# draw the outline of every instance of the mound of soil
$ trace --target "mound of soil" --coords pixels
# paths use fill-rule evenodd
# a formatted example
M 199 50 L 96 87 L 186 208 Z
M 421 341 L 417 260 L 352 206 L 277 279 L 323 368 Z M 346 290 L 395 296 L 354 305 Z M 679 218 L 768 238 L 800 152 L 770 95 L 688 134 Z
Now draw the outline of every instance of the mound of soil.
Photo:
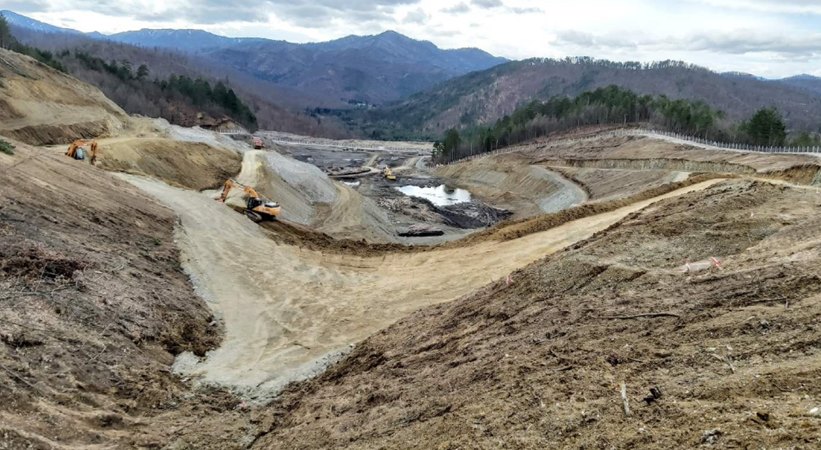
M 282 207 L 282 219 L 300 225 L 312 227 L 319 232 L 341 239 L 354 240 L 366 239 L 373 242 L 391 243 L 395 240 L 393 227 L 384 211 L 372 200 L 364 197 L 354 190 L 330 179 L 324 172 L 315 166 L 292 159 L 273 151 L 250 151 L 244 154 L 241 173 L 236 178 L 242 184 L 254 187 L 259 193 L 279 203 Z M 241 193 L 238 189 L 229 197 L 228 204 L 237 208 L 244 207 L 244 202 L 241 198 Z
M 580 244 L 529 266 L 462 299 L 420 311 L 358 345 L 352 354 L 315 380 L 292 385 L 260 419 L 270 427 L 254 448 L 675 448 L 689 448 L 701 445 L 811 448 L 821 444 L 821 423 L 810 413 L 821 397 L 821 347 L 821 243 L 814 234 L 821 224 L 821 200 L 811 192 L 737 180 L 655 204 Z M 695 275 L 672 269 L 680 259 L 717 256 L 722 266 Z M 731 222 L 751 217 L 733 230 Z
M 107 170 L 154 177 L 176 186 L 197 190 L 211 189 L 221 187 L 225 181 L 239 172 L 241 165 L 241 155 L 232 150 L 211 146 L 203 143 L 183 142 L 167 139 L 153 138 L 147 139 L 127 138 L 101 142 L 98 160 L 100 167 Z
M 563 186 L 542 168 L 529 166 L 529 158 L 515 153 L 477 159 L 440 167 L 434 172 L 437 176 L 456 186 L 470 191 L 473 196 L 495 206 L 513 211 L 517 219 L 537 215 L 545 212 L 541 205 L 545 199 L 562 190 Z
M 126 113 L 95 88 L 42 64 L 32 58 L 0 48 L 0 107 L 3 111 L 0 123 L 0 134 L 34 145 L 66 144 L 76 139 L 101 137 L 123 128 L 128 119 Z

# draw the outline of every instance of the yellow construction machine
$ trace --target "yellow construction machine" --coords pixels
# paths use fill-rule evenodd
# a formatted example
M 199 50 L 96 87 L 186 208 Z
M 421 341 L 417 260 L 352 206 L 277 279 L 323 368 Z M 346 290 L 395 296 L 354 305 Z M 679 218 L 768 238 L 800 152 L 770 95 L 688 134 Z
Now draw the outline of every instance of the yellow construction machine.
M 65 154 L 73 159 L 84 160 L 86 156 L 86 152 L 85 148 L 88 147 L 88 155 L 90 158 L 90 163 L 95 164 L 97 156 L 98 144 L 95 140 L 76 140 L 70 144 Z
M 390 167 L 386 166 L 383 171 L 383 177 L 387 180 L 392 181 L 396 181 L 397 179 L 396 175 L 395 175 Z
M 267 220 L 275 220 L 281 214 L 281 208 L 279 204 L 263 197 L 255 191 L 252 187 L 243 185 L 235 180 L 229 179 L 224 183 L 223 190 L 220 197 L 220 202 L 225 202 L 231 190 L 235 187 L 239 187 L 243 188 L 243 196 L 247 197 L 246 204 L 245 214 L 248 218 L 257 223 Z

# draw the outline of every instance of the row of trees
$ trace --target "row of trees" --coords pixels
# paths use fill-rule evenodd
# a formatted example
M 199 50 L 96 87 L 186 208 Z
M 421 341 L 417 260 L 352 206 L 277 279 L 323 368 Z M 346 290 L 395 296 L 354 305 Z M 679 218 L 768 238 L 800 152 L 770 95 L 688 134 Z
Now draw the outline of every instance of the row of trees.
M 722 112 L 714 110 L 704 103 L 684 100 L 672 100 L 664 96 L 641 96 L 631 91 L 614 86 L 583 93 L 575 98 L 555 97 L 545 102 L 533 101 L 498 120 L 492 125 L 480 125 L 466 128 L 460 131 L 451 128 L 436 146 L 436 156 L 439 161 L 451 161 L 472 154 L 491 151 L 558 131 L 589 125 L 620 124 L 648 122 L 672 131 L 700 136 L 705 136 L 718 133 L 717 122 L 724 117 Z
M 735 142 L 766 146 L 784 146 L 787 136 L 786 127 L 780 114 L 773 108 L 759 110 L 748 121 L 735 125 L 724 123 L 725 113 L 713 109 L 703 102 L 678 99 L 674 100 L 664 96 L 638 95 L 631 91 L 614 86 L 583 93 L 575 98 L 555 97 L 545 102 L 533 101 L 498 120 L 492 125 L 484 125 L 448 130 L 441 141 L 435 143 L 434 158 L 440 162 L 453 161 L 470 155 L 487 152 L 556 132 L 583 126 L 643 123 L 677 133 L 720 141 Z M 796 145 L 812 145 L 818 139 L 808 134 L 793 143 Z
M 532 64 L 536 63 L 548 65 L 561 65 L 568 64 L 592 66 L 604 68 L 635 70 L 653 70 L 682 69 L 702 71 L 707 72 L 709 69 L 682 61 L 671 60 L 657 61 L 646 63 L 631 61 L 622 62 L 598 59 L 587 56 L 578 56 L 576 57 L 566 57 L 561 59 L 545 58 L 540 58 L 530 59 L 522 61 L 523 64 Z

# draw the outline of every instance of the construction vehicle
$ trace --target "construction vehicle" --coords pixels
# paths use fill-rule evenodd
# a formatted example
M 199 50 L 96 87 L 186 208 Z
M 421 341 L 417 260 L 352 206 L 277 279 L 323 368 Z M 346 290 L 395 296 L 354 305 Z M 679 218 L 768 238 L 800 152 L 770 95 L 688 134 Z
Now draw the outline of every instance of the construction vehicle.
M 397 179 L 396 175 L 395 175 L 390 167 L 386 166 L 383 171 L 383 177 L 387 180 L 392 181 L 396 181 Z
M 253 148 L 256 149 L 263 149 L 264 147 L 264 143 L 262 139 L 258 137 L 253 137 L 252 140 Z
M 84 160 L 86 156 L 85 148 L 88 146 L 89 150 L 90 163 L 95 164 L 97 156 L 98 144 L 95 139 L 90 141 L 79 139 L 81 140 L 76 140 L 70 144 L 65 154 L 73 159 Z
M 246 204 L 245 215 L 254 222 L 258 223 L 267 220 L 276 220 L 277 216 L 281 213 L 281 208 L 279 204 L 263 197 L 255 191 L 252 187 L 243 185 L 235 180 L 229 178 L 224 184 L 222 193 L 219 200 L 224 203 L 232 189 L 237 186 L 243 188 L 243 196 L 247 197 Z

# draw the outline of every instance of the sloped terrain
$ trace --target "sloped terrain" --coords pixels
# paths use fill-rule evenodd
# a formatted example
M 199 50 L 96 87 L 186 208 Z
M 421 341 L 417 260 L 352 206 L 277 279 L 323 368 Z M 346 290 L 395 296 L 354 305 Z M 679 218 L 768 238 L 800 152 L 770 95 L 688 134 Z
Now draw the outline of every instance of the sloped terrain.
M 275 151 L 249 151 L 244 154 L 241 171 L 236 178 L 242 184 L 254 187 L 259 193 L 277 201 L 283 207 L 282 220 L 299 225 L 306 225 L 321 233 L 326 233 L 338 239 L 366 239 L 373 242 L 392 242 L 396 239 L 394 231 L 385 213 L 374 202 L 341 183 L 335 182 L 317 167 L 284 156 Z M 238 209 L 245 208 L 241 190 L 237 189 L 229 197 L 226 203 Z
M 246 144 L 145 119 L 129 119 L 129 128 L 101 141 L 99 166 L 66 158 L 59 148 L 33 147 L 12 139 L 14 154 L 0 153 L 0 443 L 10 448 L 429 448 L 691 447 L 701 445 L 815 448 L 821 443 L 821 425 L 811 411 L 819 406 L 821 286 L 821 201 L 817 157 L 720 152 L 632 136 L 584 132 L 439 169 L 493 201 L 508 202 L 530 212 L 464 239 L 435 247 L 413 248 L 363 243 L 348 253 L 357 239 L 391 231 L 364 197 L 331 181 L 323 171 L 276 153 L 249 151 Z M 15 77 L 7 117 L 64 129 L 60 108 L 47 80 L 53 76 L 66 95 L 92 89 L 19 59 L 15 63 L 46 85 Z M 217 186 L 229 174 L 286 203 L 295 221 L 258 226 L 200 189 Z M 548 214 L 535 214 L 543 199 L 568 191 L 611 196 Z M 592 176 L 574 182 L 580 171 L 636 171 L 640 181 L 618 190 L 618 178 Z M 686 180 L 665 184 L 643 172 L 687 172 Z M 427 170 L 419 159 L 409 158 L 401 171 Z M 93 102 L 88 117 L 117 116 Z M 631 411 L 626 414 L 621 386 Z
M 100 155 L 97 161 L 102 169 L 155 177 L 171 184 L 196 190 L 213 189 L 221 186 L 229 178 L 237 174 L 241 166 L 241 155 L 232 150 L 195 142 L 185 142 L 164 138 L 122 138 L 100 141 Z
M 81 138 L 91 138 L 113 134 L 123 128 L 127 118 L 126 114 L 98 90 L 25 56 L 0 48 L 0 120 L 0 134 L 34 145 L 62 144 Z
M 239 400 L 218 390 L 194 392 L 169 370 L 175 355 L 187 350 L 201 355 L 221 342 L 222 329 L 203 300 L 195 295 L 187 276 L 181 271 L 178 251 L 173 240 L 174 214 L 129 186 L 97 168 L 17 142 L 14 156 L 0 154 L 0 383 L 0 448 L 150 447 L 172 442 L 181 421 L 204 421 L 200 436 L 216 447 L 241 441 L 243 418 L 232 412 Z
M 201 379 L 205 383 L 227 386 L 257 401 L 267 401 L 288 383 L 313 375 L 355 343 L 422 307 L 447 301 L 470 292 L 491 280 L 503 277 L 512 270 L 588 237 L 628 215 L 661 199 L 708 187 L 719 180 L 711 180 L 593 214 L 516 239 L 475 241 L 469 245 L 434 248 L 426 252 L 381 252 L 363 256 L 306 250 L 267 239 L 259 227 L 205 194 L 176 188 L 146 178 L 126 177 L 133 183 L 177 212 L 182 220 L 177 239 L 182 251 L 183 266 L 195 282 L 198 291 L 225 321 L 227 336 L 220 348 L 202 359 L 189 354 L 177 361 L 180 373 Z
M 644 68 L 638 63 L 619 63 L 581 59 L 552 60 L 534 59 L 511 62 L 449 80 L 426 91 L 416 94 L 396 105 L 392 105 L 371 116 L 382 125 L 393 125 L 439 135 L 446 129 L 472 123 L 491 123 L 520 106 L 535 99 L 546 100 L 554 96 L 574 96 L 612 84 L 641 94 L 664 95 L 674 99 L 700 100 L 725 113 L 733 121 L 747 120 L 758 108 L 775 106 L 783 113 L 790 128 L 817 132 L 818 128 L 814 118 L 821 114 L 821 95 L 791 83 L 719 74 L 706 69 L 675 62 L 652 63 L 652 67 Z
M 518 153 L 514 153 L 444 166 L 437 169 L 436 174 L 457 186 L 468 190 L 473 194 L 494 205 L 514 211 L 514 218 L 527 217 L 547 212 L 556 212 L 584 202 L 588 198 L 582 187 L 556 172 L 548 170 L 541 166 L 529 164 L 529 159 Z
M 591 201 L 605 200 L 634 195 L 648 188 L 684 180 L 689 177 L 690 172 L 655 170 L 591 169 L 561 166 L 550 166 L 550 169 L 560 173 L 577 184 L 587 192 Z
M 819 402 L 821 290 L 821 243 L 814 232 L 821 223 L 821 198 L 815 190 L 781 187 L 749 181 L 733 181 L 657 203 L 583 242 L 514 273 L 508 281 L 498 281 L 456 301 L 421 311 L 359 344 L 350 356 L 316 379 L 292 386 L 270 409 L 266 419 L 271 430 L 256 442 L 256 448 L 593 448 L 606 447 L 683 448 L 715 443 L 722 447 L 755 446 L 810 448 L 821 444 L 821 423 L 809 413 Z M 683 263 L 715 256 L 722 267 L 684 273 Z M 631 415 L 626 415 L 619 390 L 624 382 Z
M 270 80 L 279 85 L 294 88 L 327 99 L 337 106 L 362 102 L 379 104 L 400 99 L 458 75 L 495 66 L 505 61 L 477 49 L 441 50 L 430 42 L 414 40 L 395 32 L 388 31 L 375 36 L 350 36 L 330 42 L 302 44 L 265 40 L 246 40 L 227 47 L 205 52 L 206 57 L 264 80 Z

